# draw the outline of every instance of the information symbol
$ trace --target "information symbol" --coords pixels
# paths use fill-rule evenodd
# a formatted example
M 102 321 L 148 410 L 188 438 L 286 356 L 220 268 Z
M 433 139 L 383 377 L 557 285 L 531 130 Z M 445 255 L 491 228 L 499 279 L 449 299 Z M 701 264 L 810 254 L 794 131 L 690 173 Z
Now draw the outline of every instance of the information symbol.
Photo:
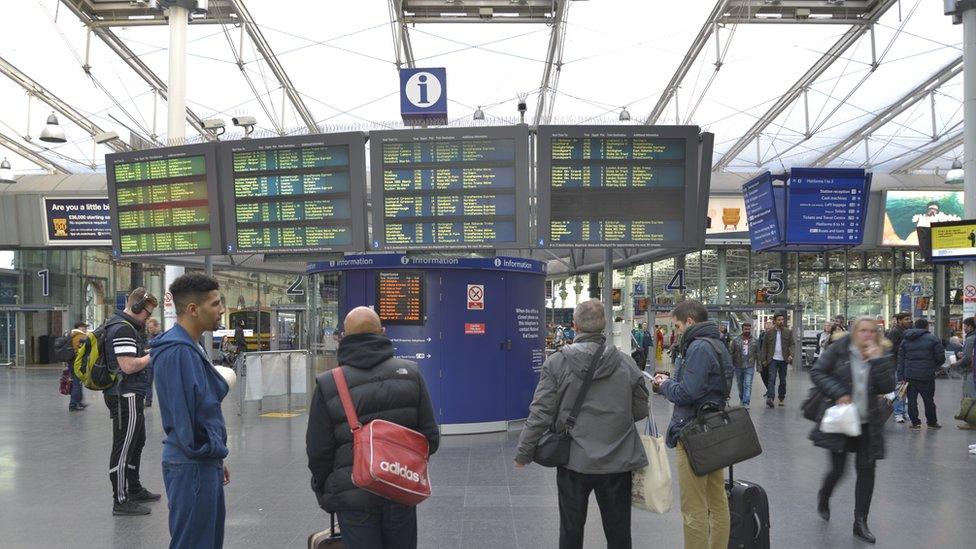
M 425 108 L 437 103 L 441 96 L 442 92 L 442 85 L 436 76 L 428 72 L 418 72 L 410 77 L 405 86 L 404 92 L 409 102 L 417 107 Z

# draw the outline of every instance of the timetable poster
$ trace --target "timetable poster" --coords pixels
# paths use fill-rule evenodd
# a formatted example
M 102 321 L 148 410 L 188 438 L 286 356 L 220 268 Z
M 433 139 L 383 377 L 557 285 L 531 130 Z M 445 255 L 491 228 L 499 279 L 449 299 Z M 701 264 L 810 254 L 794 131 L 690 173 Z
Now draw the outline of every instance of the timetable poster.
M 376 299 L 377 303 L 376 310 L 382 322 L 386 324 L 424 325 L 424 273 L 413 271 L 381 271 L 376 273 L 377 281 Z
M 240 141 L 222 144 L 220 154 L 222 179 L 229 181 L 222 185 L 227 253 L 286 253 L 363 251 L 365 247 L 365 208 L 363 202 L 365 187 L 365 136 L 361 133 L 315 135 Z
M 528 247 L 528 162 L 529 152 L 527 127 L 509 127 L 370 132 L 373 205 L 373 249 L 414 250 L 449 249 L 460 250 Z
M 538 246 L 543 247 L 677 247 L 698 236 L 699 231 L 687 224 L 696 217 L 698 190 L 698 127 L 547 127 L 539 127 L 539 179 L 540 213 Z
M 117 257 L 136 257 L 221 254 L 221 247 L 216 170 L 216 150 L 214 144 L 200 144 L 106 155 L 106 172 L 112 218 L 113 254 Z

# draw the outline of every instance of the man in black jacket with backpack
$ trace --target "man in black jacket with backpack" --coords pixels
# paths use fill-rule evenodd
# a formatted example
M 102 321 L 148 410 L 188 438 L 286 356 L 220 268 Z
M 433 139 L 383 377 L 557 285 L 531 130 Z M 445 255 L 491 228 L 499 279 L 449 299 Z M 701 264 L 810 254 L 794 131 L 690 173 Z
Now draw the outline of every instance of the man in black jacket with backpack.
M 332 373 L 326 372 L 318 376 L 310 408 L 306 442 L 312 488 L 322 508 L 331 513 L 337 513 L 343 539 L 350 548 L 417 548 L 417 516 L 415 507 L 400 504 L 356 487 L 352 481 L 353 439 Z M 353 404 L 362 423 L 382 419 L 419 432 L 428 438 L 429 454 L 433 454 L 439 446 L 439 432 L 427 387 L 416 363 L 395 358 L 393 344 L 384 334 L 378 315 L 369 307 L 357 307 L 345 317 L 343 336 L 337 352 L 337 358 L 346 378 Z

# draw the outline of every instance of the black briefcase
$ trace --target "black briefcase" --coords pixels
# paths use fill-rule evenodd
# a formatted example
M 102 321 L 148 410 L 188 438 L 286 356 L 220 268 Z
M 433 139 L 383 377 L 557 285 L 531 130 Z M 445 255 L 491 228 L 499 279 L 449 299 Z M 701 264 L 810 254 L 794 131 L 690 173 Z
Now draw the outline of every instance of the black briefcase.
M 698 411 L 698 415 L 682 428 L 679 437 L 694 473 L 699 476 L 745 461 L 762 453 L 761 445 L 747 409 L 742 407 L 719 410 L 715 405 L 707 405 Z

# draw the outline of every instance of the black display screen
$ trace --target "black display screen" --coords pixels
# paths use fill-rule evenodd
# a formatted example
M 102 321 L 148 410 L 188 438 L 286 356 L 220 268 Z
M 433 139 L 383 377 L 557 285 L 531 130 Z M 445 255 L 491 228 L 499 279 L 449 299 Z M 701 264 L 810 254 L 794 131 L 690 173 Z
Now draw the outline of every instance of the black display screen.
M 214 144 L 202 144 L 106 155 L 106 173 L 112 219 L 113 256 L 120 257 L 195 255 L 219 254 L 221 249 L 217 192 L 216 148 Z
M 363 197 L 365 182 L 365 139 L 362 133 L 348 133 L 238 141 L 222 144 L 221 156 L 224 202 L 228 253 L 248 252 L 279 253 L 361 251 L 365 249 L 365 227 Z
M 623 127 L 580 127 L 540 127 L 538 144 L 540 217 L 538 245 L 544 247 L 616 246 L 677 247 L 696 237 L 701 232 L 691 217 L 698 210 L 699 172 L 698 127 L 633 128 Z
M 424 324 L 424 276 L 423 272 L 405 271 L 381 271 L 376 273 L 377 290 L 376 309 L 381 321 L 385 324 L 395 324 L 420 325 Z
M 373 200 L 373 249 L 482 249 L 526 247 L 528 239 L 528 134 L 525 128 L 514 127 L 377 132 L 371 132 L 371 164 Z

